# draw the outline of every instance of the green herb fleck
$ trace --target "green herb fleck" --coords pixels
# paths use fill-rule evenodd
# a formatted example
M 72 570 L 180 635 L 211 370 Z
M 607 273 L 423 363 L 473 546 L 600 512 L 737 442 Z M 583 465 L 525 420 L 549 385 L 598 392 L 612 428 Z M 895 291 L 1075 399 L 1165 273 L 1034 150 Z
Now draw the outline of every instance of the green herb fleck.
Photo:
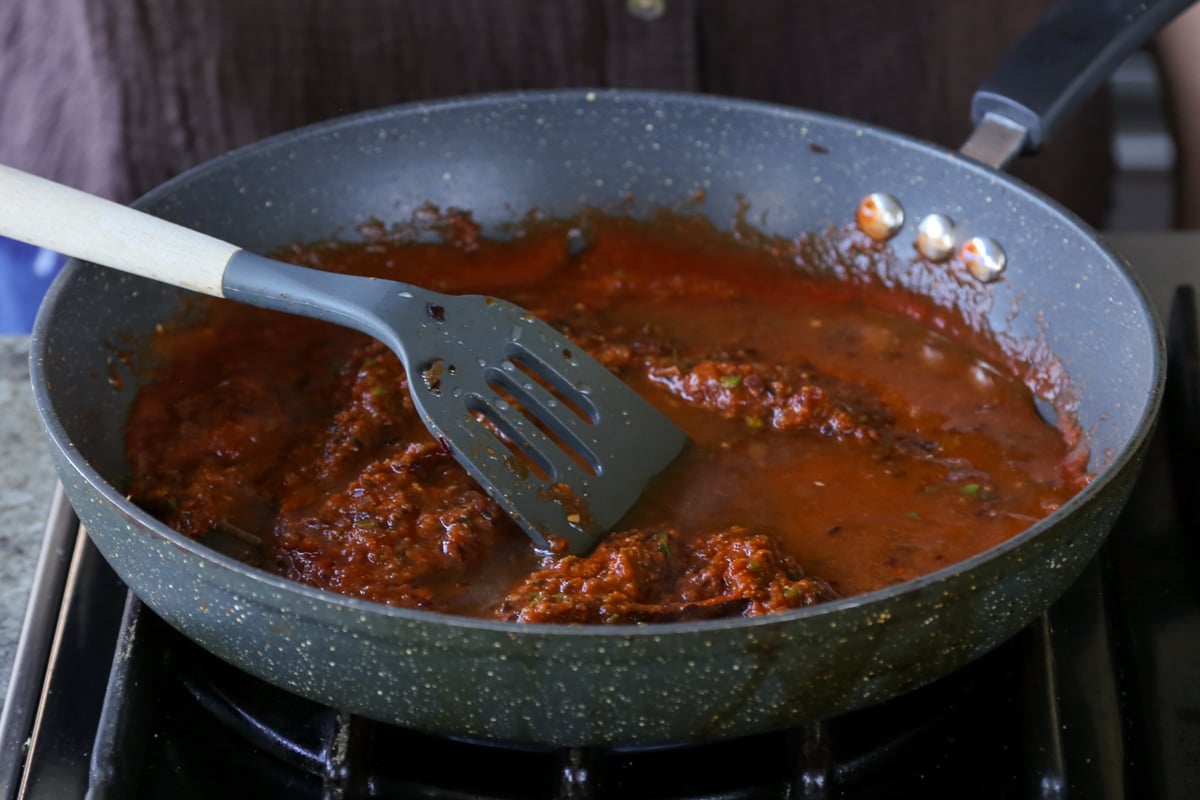
M 733 388 L 738 386 L 742 381 L 742 376 L 738 375 L 728 375 L 720 378 L 719 381 L 722 386 L 726 388 Z
M 370 388 L 370 394 L 375 397 L 381 396 L 386 393 L 386 389 L 382 386 L 377 386 Z
M 907 514 L 908 517 L 915 520 L 920 520 L 921 516 L 918 512 L 914 511 L 909 511 Z
M 658 531 L 655 536 L 656 536 L 658 550 L 666 557 L 670 557 L 669 535 L 667 531 Z
M 765 423 L 761 418 L 755 417 L 745 417 L 746 426 L 752 429 L 760 429 L 764 427 Z
M 761 567 L 761 563 L 756 560 L 752 559 L 747 563 L 747 568 L 752 571 L 758 571 Z
M 172 497 L 167 500 L 168 506 L 173 510 L 178 510 L 179 506 L 179 502 L 176 498 Z
M 960 491 L 963 495 L 970 496 L 976 496 L 981 490 L 981 485 L 977 483 L 971 483 L 963 486 Z

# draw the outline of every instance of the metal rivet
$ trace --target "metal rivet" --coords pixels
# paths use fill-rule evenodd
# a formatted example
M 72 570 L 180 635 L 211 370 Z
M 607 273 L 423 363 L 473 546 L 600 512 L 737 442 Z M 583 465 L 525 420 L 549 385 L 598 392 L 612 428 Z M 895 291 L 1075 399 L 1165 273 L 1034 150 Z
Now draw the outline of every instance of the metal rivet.
M 666 0 L 627 0 L 626 5 L 628 13 L 635 17 L 643 20 L 652 21 L 660 18 L 666 13 Z
M 952 255 L 955 245 L 955 228 L 953 220 L 944 215 L 935 213 L 927 216 L 920 222 L 917 232 L 916 246 L 921 255 L 930 260 L 936 262 L 944 261 Z
M 885 241 L 896 235 L 904 224 L 904 210 L 896 197 L 883 193 L 872 193 L 861 200 L 856 213 L 856 221 L 859 229 L 877 241 Z
M 997 280 L 1006 267 L 1006 254 L 1000 245 L 992 239 L 981 237 L 973 237 L 964 244 L 960 251 L 960 256 L 968 271 L 978 280 L 985 283 Z

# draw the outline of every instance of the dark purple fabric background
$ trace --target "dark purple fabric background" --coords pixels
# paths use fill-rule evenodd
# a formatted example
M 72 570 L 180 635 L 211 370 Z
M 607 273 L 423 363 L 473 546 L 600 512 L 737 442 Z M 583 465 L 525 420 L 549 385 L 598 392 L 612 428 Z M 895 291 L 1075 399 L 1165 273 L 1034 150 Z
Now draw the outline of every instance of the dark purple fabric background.
M 764 99 L 855 117 L 955 147 L 967 136 L 970 94 L 1005 49 L 1051 5 L 1048 0 L 667 0 L 666 15 L 650 21 L 630 15 L 623 0 L 0 0 L 0 161 L 125 201 L 202 160 L 259 138 L 321 119 L 405 101 L 504 89 L 576 86 L 631 86 L 696 91 Z M 1018 167 L 1018 172 L 1095 223 L 1102 219 L 1111 164 L 1106 103 L 1094 103 L 1046 153 Z

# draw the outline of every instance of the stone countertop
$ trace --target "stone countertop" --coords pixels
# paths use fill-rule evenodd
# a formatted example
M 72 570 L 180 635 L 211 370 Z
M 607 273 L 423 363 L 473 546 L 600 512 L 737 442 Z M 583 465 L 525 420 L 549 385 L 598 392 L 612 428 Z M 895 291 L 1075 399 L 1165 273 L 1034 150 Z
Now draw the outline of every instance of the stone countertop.
M 0 337 L 0 489 L 0 698 L 6 692 L 54 491 L 57 481 L 34 403 L 28 368 L 29 339 L 22 337 Z

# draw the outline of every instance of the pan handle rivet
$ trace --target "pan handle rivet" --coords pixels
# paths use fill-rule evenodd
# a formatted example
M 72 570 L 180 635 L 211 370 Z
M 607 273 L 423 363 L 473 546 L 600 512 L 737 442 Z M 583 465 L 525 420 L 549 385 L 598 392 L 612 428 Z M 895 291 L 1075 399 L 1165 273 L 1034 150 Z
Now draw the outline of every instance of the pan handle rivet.
M 952 219 L 942 214 L 934 213 L 925 217 L 920 223 L 917 230 L 916 246 L 921 255 L 930 260 L 936 262 L 944 261 L 952 255 L 955 245 L 955 226 Z
M 997 280 L 1006 267 L 1006 254 L 1000 245 L 992 239 L 981 237 L 973 237 L 964 244 L 960 251 L 960 256 L 968 271 L 978 280 L 985 283 Z
M 859 229 L 877 241 L 885 241 L 895 236 L 904 225 L 904 210 L 896 197 L 883 193 L 871 193 L 860 202 L 856 214 L 856 221 Z

